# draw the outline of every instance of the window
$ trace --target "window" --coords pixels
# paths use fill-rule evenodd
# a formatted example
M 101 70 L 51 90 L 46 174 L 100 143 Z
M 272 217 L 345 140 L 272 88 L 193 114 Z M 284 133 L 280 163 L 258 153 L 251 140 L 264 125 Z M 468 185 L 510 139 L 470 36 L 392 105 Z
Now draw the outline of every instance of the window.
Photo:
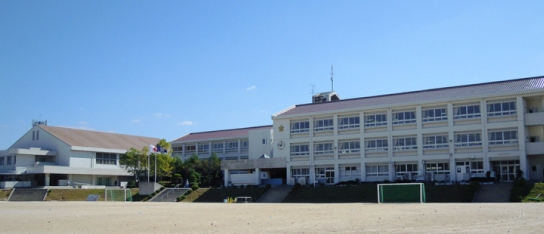
M 4 165 L 4 157 L 0 157 L 0 165 Z
M 333 119 L 324 119 L 320 120 L 315 120 L 314 123 L 314 131 L 318 132 L 321 131 L 332 131 L 334 128 L 333 123 Z
M 502 102 L 488 103 L 487 106 L 487 115 L 490 116 L 498 116 L 515 115 L 516 113 L 516 108 L 515 101 L 505 101 L 507 102 Z
M 365 127 L 367 127 L 382 126 L 387 125 L 387 121 L 386 114 L 375 114 L 371 115 L 365 115 Z
M 291 169 L 292 174 L 291 174 L 293 178 L 302 177 L 307 177 L 309 178 L 310 173 L 308 168 L 302 168 L 294 169 L 295 168 Z
M 36 131 L 36 140 L 39 140 L 39 131 Z
M 407 163 L 409 164 L 396 164 L 395 166 L 395 170 L 397 177 L 402 177 L 402 179 L 412 179 L 412 177 L 418 173 L 418 164 L 411 164 Z M 413 175 L 411 176 L 409 174 Z
M 479 162 L 470 162 L 470 173 L 474 174 L 475 173 L 482 173 L 483 175 L 484 171 L 483 166 L 483 162 L 481 161 L 477 161 Z
M 446 108 L 432 108 L 430 109 L 426 109 L 422 110 L 422 122 L 429 122 L 446 121 L 447 119 L 447 115 Z
M 359 128 L 360 126 L 360 120 L 359 116 L 354 116 L 350 117 L 341 117 L 338 119 L 339 123 L 338 129 L 348 129 Z
M 198 147 L 198 153 L 205 153 L 209 152 L 209 144 L 199 144 Z
M 238 142 L 227 142 L 226 145 L 226 151 L 229 152 L 233 152 L 238 150 Z
M 476 104 L 472 105 L 455 106 L 453 110 L 454 112 L 454 119 L 464 119 L 477 118 L 481 117 L 480 106 L 479 104 Z
M 489 132 L 489 145 L 500 145 L 513 144 L 517 144 L 518 142 L 517 131 L 515 130 L 507 130 L 503 131 L 495 131 Z
M 32 141 L 36 140 L 35 139 L 35 131 L 32 131 Z
M 300 121 L 298 122 L 292 122 L 291 125 L 291 133 L 302 133 L 309 132 L 309 121 Z
M 12 158 L 13 157 L 9 156 L 7 158 L 7 165 L 11 165 L 12 163 Z
M 416 137 L 400 137 L 394 139 L 394 149 L 395 151 L 412 150 L 417 149 L 417 146 Z
M 467 147 L 480 146 L 482 145 L 481 138 L 481 134 L 479 133 L 456 133 L 455 136 L 455 146 L 458 147 Z
M 349 165 L 351 166 L 340 166 L 340 177 L 349 178 L 359 178 L 361 173 L 357 168 L 357 166 L 353 166 Z
M 426 170 L 427 172 L 431 172 L 434 174 L 450 174 L 449 169 L 449 163 L 426 163 Z
M 370 140 L 365 140 L 365 151 L 387 151 L 388 149 L 388 144 L 387 139 L 368 139 Z
M 309 145 L 307 144 L 298 144 L 296 145 L 291 145 L 290 148 L 290 152 L 291 156 L 298 156 L 309 155 L 310 153 L 309 149 Z
M 196 151 L 196 146 L 192 145 L 194 146 L 186 146 L 185 154 L 186 153 L 195 153 Z
M 360 152 L 360 143 L 357 139 L 356 141 L 349 141 L 339 142 L 339 154 L 358 153 Z
M 221 153 L 223 152 L 223 143 L 212 143 L 212 152 Z
M 117 154 L 107 153 L 96 153 L 96 164 L 115 165 L 117 165 Z
M 364 168 L 366 168 L 366 176 L 372 177 L 372 176 L 376 177 L 377 176 L 389 176 L 389 166 L 386 164 L 382 164 L 378 165 L 368 165 Z
M 393 122 L 391 122 L 395 125 L 404 124 L 415 123 L 416 121 L 415 111 L 405 111 L 401 112 L 394 112 L 393 115 Z
M 246 140 L 247 141 L 241 141 L 241 150 L 248 150 L 249 144 L 250 143 Z
M 449 146 L 448 143 L 448 136 L 446 135 L 436 135 L 434 136 L 424 136 L 423 139 L 423 148 L 426 149 L 433 149 L 446 148 Z
M 315 155 L 334 154 L 333 147 L 333 143 L 314 143 L 314 155 Z
M 183 147 L 172 147 L 173 152 L 181 152 L 183 149 Z

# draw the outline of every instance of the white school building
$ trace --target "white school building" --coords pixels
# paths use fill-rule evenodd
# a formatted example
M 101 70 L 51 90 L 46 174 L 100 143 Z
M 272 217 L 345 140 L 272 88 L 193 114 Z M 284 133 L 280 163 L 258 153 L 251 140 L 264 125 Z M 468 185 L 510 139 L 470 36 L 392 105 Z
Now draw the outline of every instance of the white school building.
M 160 142 L 159 138 L 144 137 L 76 129 L 50 126 L 46 126 L 46 122 L 34 122 L 32 128 L 10 147 L 6 150 L 0 151 L 0 188 L 52 186 L 81 185 L 90 185 L 111 186 L 120 185 L 121 181 L 131 181 L 135 178 L 119 165 L 119 157 L 132 147 L 140 150 L 145 146 L 154 145 Z
M 304 183 L 317 183 L 332 184 L 348 180 L 373 181 L 417 180 L 422 181 L 463 181 L 475 177 L 485 177 L 488 171 L 504 181 L 512 181 L 520 171 L 523 177 L 532 180 L 544 180 L 544 77 L 527 78 L 376 96 L 341 100 L 335 92 L 320 93 L 312 97 L 312 103 L 292 106 L 272 116 L 273 126 L 243 129 L 241 136 L 232 133 L 240 130 L 224 130 L 212 132 L 190 134 L 172 142 L 175 152 L 184 158 L 195 153 L 204 158 L 215 152 L 223 159 L 223 168 L 225 175 L 225 185 L 236 184 L 263 183 L 262 179 L 281 179 L 285 184 Z M 266 135 L 272 129 L 272 135 Z M 272 175 L 269 171 L 277 172 Z

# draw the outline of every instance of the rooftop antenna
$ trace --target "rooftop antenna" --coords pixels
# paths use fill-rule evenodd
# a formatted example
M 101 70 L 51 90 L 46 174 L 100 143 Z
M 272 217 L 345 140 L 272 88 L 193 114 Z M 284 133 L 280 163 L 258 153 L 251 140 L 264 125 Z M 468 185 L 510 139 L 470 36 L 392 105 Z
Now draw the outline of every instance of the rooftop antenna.
M 315 84 L 310 84 L 311 88 L 311 91 L 312 97 L 315 93 Z
M 333 71 L 333 67 L 331 64 L 331 91 L 334 91 L 333 80 L 334 72 Z

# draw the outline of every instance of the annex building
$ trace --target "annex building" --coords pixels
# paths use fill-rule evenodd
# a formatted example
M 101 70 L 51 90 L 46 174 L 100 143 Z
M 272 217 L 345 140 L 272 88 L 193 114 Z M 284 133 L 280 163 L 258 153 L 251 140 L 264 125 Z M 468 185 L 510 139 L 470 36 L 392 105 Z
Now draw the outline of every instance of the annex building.
M 6 150 L 0 151 L 0 188 L 50 186 L 82 185 L 88 185 L 111 186 L 120 185 L 121 181 L 127 181 L 134 180 L 134 176 L 127 172 L 119 163 L 119 157 L 132 147 L 140 149 L 146 146 L 157 144 L 161 139 L 156 138 L 136 136 L 50 126 L 46 126 L 46 122 L 34 122 L 32 128 L 10 147 Z
M 303 183 L 320 183 L 329 184 L 358 179 L 362 181 L 407 180 L 430 181 L 461 181 L 476 177 L 484 177 L 488 171 L 504 181 L 512 181 L 518 173 L 531 180 L 544 180 L 544 77 L 527 78 L 485 83 L 341 100 L 335 92 L 320 93 L 312 97 L 312 103 L 292 106 L 272 116 L 273 125 L 269 126 L 189 134 L 171 142 L 176 154 L 184 158 L 195 153 L 204 158 L 216 152 L 223 161 L 223 169 L 225 173 L 225 184 L 260 184 L 263 179 L 281 179 L 285 184 Z

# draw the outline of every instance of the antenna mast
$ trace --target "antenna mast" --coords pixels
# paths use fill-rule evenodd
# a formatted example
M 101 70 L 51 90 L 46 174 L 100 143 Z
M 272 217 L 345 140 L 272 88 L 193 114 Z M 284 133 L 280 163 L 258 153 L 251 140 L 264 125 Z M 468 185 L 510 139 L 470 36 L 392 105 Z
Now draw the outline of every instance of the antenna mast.
M 331 64 L 331 91 L 334 91 L 333 80 L 334 72 L 333 71 L 333 67 Z

